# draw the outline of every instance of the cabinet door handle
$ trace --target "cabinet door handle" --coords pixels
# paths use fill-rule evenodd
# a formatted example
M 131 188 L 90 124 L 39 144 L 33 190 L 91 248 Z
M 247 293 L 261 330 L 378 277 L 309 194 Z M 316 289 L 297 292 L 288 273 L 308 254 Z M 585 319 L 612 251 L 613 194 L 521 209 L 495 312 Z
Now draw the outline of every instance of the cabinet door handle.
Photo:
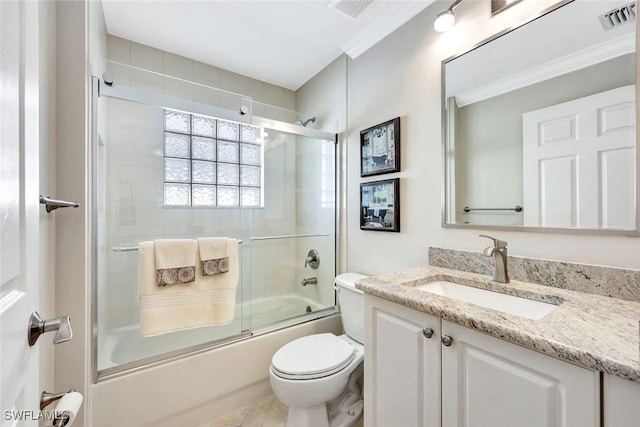
M 426 339 L 427 337 L 428 339 L 432 338 L 434 331 L 432 328 L 426 327 L 424 328 L 423 329 L 423 335 L 424 335 Z
M 447 347 L 452 345 L 453 341 L 453 339 L 452 337 L 447 335 L 443 335 L 441 341 L 443 345 L 447 346 Z

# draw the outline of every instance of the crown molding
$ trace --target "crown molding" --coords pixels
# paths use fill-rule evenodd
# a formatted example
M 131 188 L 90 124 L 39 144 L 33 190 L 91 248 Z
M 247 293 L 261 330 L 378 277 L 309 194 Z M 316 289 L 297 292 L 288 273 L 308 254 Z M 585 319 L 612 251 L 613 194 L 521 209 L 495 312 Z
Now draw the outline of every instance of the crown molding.
M 377 14 L 375 18 L 348 41 L 340 47 L 350 58 L 355 59 L 397 29 L 434 2 L 434 0 L 427 1 L 411 1 L 405 2 L 377 1 L 368 9 L 373 11 L 375 6 Z

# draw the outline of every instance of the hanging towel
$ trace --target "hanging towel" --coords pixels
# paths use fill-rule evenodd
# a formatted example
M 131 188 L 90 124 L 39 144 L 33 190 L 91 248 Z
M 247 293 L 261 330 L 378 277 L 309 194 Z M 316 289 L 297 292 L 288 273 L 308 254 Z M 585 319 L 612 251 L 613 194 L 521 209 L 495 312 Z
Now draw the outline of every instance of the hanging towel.
M 201 265 L 201 272 L 203 276 L 207 276 L 225 273 L 229 270 L 229 263 L 227 238 L 202 238 L 197 239 Z
M 196 244 L 196 254 L 195 281 L 187 286 L 157 286 L 156 275 L 155 246 L 154 242 L 143 242 L 139 244 L 139 282 L 141 306 L 140 328 L 142 336 L 150 336 L 207 326 L 229 324 L 235 317 L 237 287 L 239 279 L 239 264 L 238 241 L 234 239 L 226 239 L 229 262 L 229 269 L 227 273 L 209 276 L 202 276 L 201 271 L 200 255 Z
M 158 286 L 163 286 L 184 283 L 189 283 L 195 281 L 196 253 L 196 241 L 192 239 L 163 239 L 154 241 L 155 260 L 157 276 L 156 281 Z

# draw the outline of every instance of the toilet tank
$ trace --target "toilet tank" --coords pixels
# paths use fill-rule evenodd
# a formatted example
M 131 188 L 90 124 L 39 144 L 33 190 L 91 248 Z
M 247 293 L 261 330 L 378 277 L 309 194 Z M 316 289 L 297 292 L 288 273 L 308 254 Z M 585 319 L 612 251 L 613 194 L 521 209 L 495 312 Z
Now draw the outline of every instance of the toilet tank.
M 335 281 L 338 301 L 342 317 L 343 326 L 346 334 L 351 338 L 364 345 L 364 296 L 363 292 L 355 288 L 356 281 L 369 277 L 364 275 L 356 273 L 347 273 L 336 276 Z

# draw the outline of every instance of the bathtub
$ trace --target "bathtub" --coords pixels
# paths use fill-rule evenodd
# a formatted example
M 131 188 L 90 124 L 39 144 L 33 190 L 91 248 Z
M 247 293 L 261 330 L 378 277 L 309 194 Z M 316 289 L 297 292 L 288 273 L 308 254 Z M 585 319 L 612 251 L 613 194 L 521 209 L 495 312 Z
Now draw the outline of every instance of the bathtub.
M 91 404 L 88 408 L 88 426 L 113 427 L 131 426 L 186 427 L 196 426 L 272 394 L 268 375 L 271 358 L 279 348 L 296 338 L 317 333 L 343 333 L 339 314 L 331 314 L 320 318 L 259 334 L 247 339 L 215 348 L 211 348 L 145 368 L 126 372 L 102 379 L 90 386 Z M 289 295 L 282 297 L 270 297 L 255 301 L 254 306 L 267 322 L 270 315 L 280 314 L 275 302 L 283 299 L 297 308 L 292 315 L 298 315 L 301 307 L 304 313 L 311 301 L 296 295 Z M 114 360 L 124 356 L 118 352 L 134 351 L 127 348 L 126 340 L 137 341 L 141 340 L 134 326 L 116 331 L 110 341 L 120 341 L 111 346 Z
M 210 342 L 221 340 L 242 334 L 242 317 L 248 318 L 250 312 L 251 320 L 250 329 L 254 331 L 280 321 L 293 318 L 317 311 L 325 307 L 310 299 L 297 294 L 287 294 L 280 296 L 264 297 L 238 304 L 233 322 L 227 325 L 205 327 L 150 337 L 141 337 L 139 324 L 130 325 L 109 331 L 104 334 L 104 338 L 99 344 L 98 366 L 100 371 L 109 370 L 120 365 L 131 364 L 146 359 L 153 358 L 159 355 L 173 352 Z M 245 322 L 245 328 L 249 328 L 249 322 Z

